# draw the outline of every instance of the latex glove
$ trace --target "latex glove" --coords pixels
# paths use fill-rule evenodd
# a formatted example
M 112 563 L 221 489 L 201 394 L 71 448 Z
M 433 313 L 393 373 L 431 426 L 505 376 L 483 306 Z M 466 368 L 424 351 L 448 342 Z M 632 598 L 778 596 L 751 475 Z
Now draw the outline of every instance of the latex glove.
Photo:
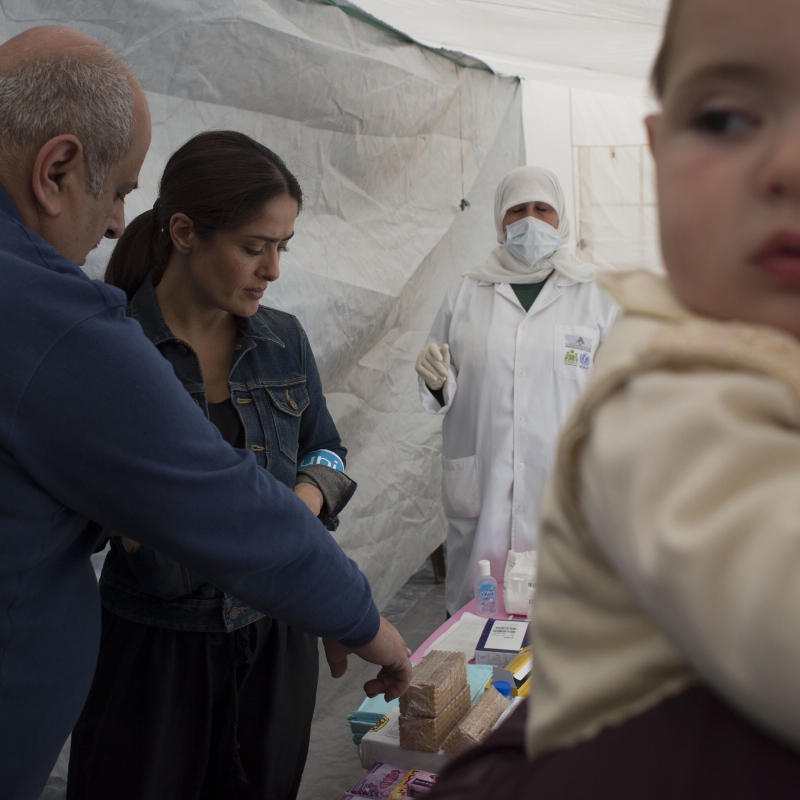
M 316 517 L 321 513 L 324 502 L 324 498 L 319 488 L 309 483 L 301 482 L 294 487 L 294 492 L 307 506 Z
M 415 370 L 421 376 L 430 390 L 439 390 L 445 385 L 450 365 L 450 359 L 449 344 L 437 345 L 432 343 L 422 348 L 415 365 Z
M 406 646 L 398 631 L 382 616 L 378 634 L 374 640 L 367 645 L 354 649 L 348 648 L 335 640 L 323 640 L 326 657 L 332 676 L 338 678 L 345 674 L 348 664 L 348 654 L 355 654 L 367 662 L 377 664 L 382 667 L 376 678 L 367 681 L 362 688 L 370 698 L 383 693 L 387 703 L 405 693 L 410 683 L 412 669 L 409 657 L 411 652 Z

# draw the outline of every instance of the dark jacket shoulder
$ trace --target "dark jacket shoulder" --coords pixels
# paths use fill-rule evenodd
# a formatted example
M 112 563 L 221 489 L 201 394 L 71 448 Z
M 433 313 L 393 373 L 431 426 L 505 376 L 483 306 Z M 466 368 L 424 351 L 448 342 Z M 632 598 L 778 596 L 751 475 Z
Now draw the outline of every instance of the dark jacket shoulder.
M 266 306 L 260 306 L 255 315 L 249 319 L 266 327 L 283 340 L 295 337 L 300 334 L 303 341 L 307 340 L 306 334 L 298 318 L 291 313 Z

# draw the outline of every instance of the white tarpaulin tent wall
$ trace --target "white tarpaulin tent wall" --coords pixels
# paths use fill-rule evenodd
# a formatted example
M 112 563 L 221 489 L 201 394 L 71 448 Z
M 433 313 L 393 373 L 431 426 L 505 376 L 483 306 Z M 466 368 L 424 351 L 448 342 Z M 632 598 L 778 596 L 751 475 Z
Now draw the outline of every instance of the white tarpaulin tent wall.
M 320 367 L 328 402 L 349 452 L 348 473 L 360 484 L 336 536 L 372 581 L 378 603 L 385 603 L 443 538 L 445 530 L 440 501 L 439 419 L 421 412 L 413 363 L 450 279 L 483 257 L 494 236 L 491 210 L 494 187 L 505 172 L 524 162 L 519 80 L 499 77 L 474 59 L 433 52 L 319 0 L 237 0 L 223 4 L 209 0 L 72 0 L 11 0 L 2 4 L 0 23 L 3 40 L 35 24 L 69 23 L 101 39 L 126 58 L 147 92 L 153 119 L 153 143 L 141 174 L 141 189 L 128 200 L 129 219 L 153 204 L 158 177 L 169 154 L 192 135 L 205 129 L 232 128 L 252 135 L 282 155 L 300 179 L 308 198 L 278 282 L 270 287 L 267 302 L 296 314 L 307 330 Z M 87 271 L 99 277 L 112 247 L 108 242 L 90 258 Z M 462 213 L 462 197 L 471 203 Z

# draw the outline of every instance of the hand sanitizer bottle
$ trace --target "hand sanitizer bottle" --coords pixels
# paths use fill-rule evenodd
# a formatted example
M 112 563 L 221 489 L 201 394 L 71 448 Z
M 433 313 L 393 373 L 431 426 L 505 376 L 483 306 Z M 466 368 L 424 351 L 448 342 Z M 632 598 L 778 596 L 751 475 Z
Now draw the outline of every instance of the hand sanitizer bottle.
M 491 566 L 489 560 L 481 560 L 478 562 L 479 572 L 479 576 L 475 583 L 474 592 L 478 614 L 485 617 L 493 617 L 497 612 L 497 599 L 498 589 L 496 580 L 490 574 Z

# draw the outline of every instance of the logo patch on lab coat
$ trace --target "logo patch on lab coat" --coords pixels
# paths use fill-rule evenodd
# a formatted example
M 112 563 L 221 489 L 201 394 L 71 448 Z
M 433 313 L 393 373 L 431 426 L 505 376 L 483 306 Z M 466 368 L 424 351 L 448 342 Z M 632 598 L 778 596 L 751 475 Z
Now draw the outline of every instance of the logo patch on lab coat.
M 594 327 L 575 325 L 555 324 L 553 328 L 553 356 L 554 372 L 564 378 L 582 383 L 587 380 L 594 362 L 594 356 L 600 340 L 600 331 Z
M 580 370 L 588 370 L 592 362 L 592 352 L 593 340 L 587 336 L 564 333 L 564 341 L 565 353 L 563 362 L 566 366 L 576 368 Z

